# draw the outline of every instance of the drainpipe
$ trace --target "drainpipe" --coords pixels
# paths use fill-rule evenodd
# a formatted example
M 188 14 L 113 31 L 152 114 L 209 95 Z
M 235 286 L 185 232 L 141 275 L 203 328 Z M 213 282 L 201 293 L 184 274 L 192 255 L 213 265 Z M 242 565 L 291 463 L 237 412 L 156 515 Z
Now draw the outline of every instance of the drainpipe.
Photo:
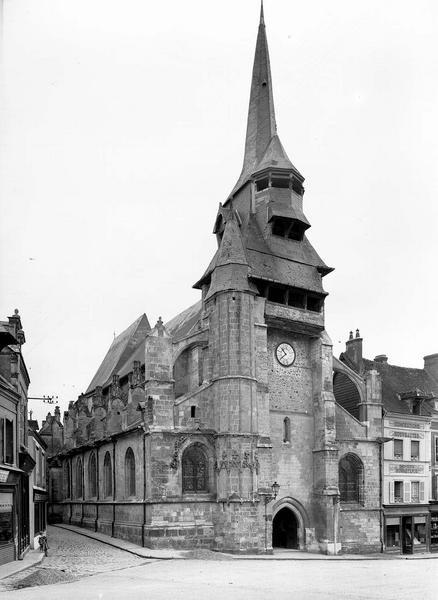
M 383 444 L 389 441 L 393 441 L 393 438 L 387 437 L 379 437 L 375 439 L 379 445 L 379 519 L 380 537 L 380 541 L 381 553 L 385 552 L 384 551 L 384 537 L 383 514 L 383 506 L 382 508 L 383 500 Z

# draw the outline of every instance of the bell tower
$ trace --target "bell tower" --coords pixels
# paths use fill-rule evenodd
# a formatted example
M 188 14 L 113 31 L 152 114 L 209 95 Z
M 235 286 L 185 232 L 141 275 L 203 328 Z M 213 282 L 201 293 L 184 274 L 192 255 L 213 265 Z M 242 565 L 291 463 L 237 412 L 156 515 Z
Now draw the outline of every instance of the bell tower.
M 214 228 L 219 247 L 206 271 L 194 287 L 202 289 L 203 305 L 209 321 L 209 348 L 213 386 L 214 428 L 217 432 L 218 500 L 238 498 L 240 502 L 257 502 L 276 480 L 280 485 L 279 497 L 268 505 L 268 513 L 287 507 L 297 529 L 296 548 L 336 552 L 338 496 L 335 403 L 332 388 L 332 346 L 324 325 L 324 302 L 326 295 L 321 279 L 333 270 L 324 263 L 306 236 L 311 225 L 303 210 L 304 178 L 288 157 L 277 133 L 270 62 L 262 3 L 252 75 L 243 164 L 237 183 L 219 209 Z M 268 532 L 264 550 L 270 550 L 272 538 L 271 519 L 265 527 L 262 506 L 251 512 L 252 530 L 260 532 L 259 551 L 263 529 Z M 251 462 L 251 480 L 242 485 L 245 460 Z M 246 539 L 246 532 L 234 530 L 239 539 Z M 233 535 L 231 518 L 227 535 Z

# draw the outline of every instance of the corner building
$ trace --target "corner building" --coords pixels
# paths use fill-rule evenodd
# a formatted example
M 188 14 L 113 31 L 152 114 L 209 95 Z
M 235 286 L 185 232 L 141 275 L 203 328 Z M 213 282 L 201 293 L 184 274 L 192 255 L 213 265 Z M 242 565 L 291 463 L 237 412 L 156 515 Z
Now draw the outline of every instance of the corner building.
M 339 453 L 365 454 L 370 481 L 360 483 L 369 496 L 353 499 L 343 522 L 349 533 L 349 551 L 380 550 L 378 469 L 378 444 L 363 424 L 355 442 L 356 419 L 343 414 L 341 440 L 336 431 L 337 410 L 333 393 L 332 344 L 325 330 L 323 277 L 331 271 L 314 250 L 305 233 L 311 226 L 303 211 L 304 178 L 288 157 L 277 134 L 267 39 L 262 8 L 253 69 L 243 167 L 235 187 L 218 210 L 214 230 L 219 247 L 206 270 L 194 287 L 202 291 L 201 301 L 165 325 L 160 321 L 151 329 L 145 314 L 115 340 L 86 393 L 71 405 L 64 419 L 64 447 L 52 463 L 51 479 L 59 479 L 52 489 L 64 490 L 64 497 L 52 498 L 52 516 L 154 547 L 203 547 L 232 552 L 270 552 L 275 546 L 327 553 L 342 551 L 342 529 L 339 522 Z M 272 498 L 273 483 L 280 484 L 278 497 Z

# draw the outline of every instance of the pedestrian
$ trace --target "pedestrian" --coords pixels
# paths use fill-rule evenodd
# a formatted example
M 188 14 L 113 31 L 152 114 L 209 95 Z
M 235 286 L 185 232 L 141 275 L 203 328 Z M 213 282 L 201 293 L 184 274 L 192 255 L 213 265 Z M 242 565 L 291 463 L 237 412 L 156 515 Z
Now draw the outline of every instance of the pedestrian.
M 40 552 L 44 552 L 46 557 L 48 556 L 48 550 L 49 546 L 48 545 L 47 536 L 45 535 L 41 535 L 40 534 L 39 539 Z

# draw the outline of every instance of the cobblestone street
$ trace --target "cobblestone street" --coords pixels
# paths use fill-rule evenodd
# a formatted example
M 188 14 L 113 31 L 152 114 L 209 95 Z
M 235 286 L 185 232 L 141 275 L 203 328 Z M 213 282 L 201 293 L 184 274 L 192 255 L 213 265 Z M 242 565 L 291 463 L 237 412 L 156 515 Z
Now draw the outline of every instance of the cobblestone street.
M 48 526 L 49 556 L 44 558 L 41 564 L 16 574 L 0 582 L 0 591 L 15 589 L 22 586 L 24 587 L 71 581 L 90 575 L 132 567 L 137 567 L 150 561 L 144 559 L 100 542 L 60 528 Z

